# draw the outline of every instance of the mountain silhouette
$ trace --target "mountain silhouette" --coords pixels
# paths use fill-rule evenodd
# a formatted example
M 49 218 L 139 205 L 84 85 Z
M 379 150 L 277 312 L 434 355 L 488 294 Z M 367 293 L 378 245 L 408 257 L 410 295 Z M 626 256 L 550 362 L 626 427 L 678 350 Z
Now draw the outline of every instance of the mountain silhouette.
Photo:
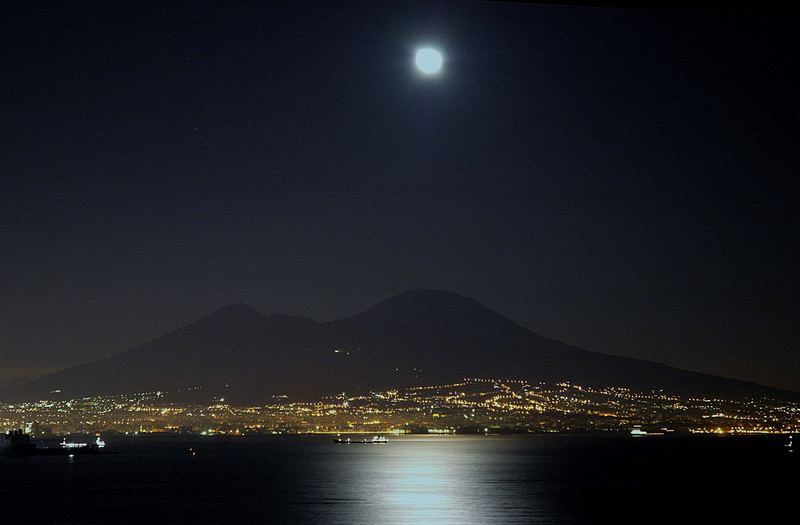
M 0 400 L 9 401 L 105 395 L 162 390 L 179 397 L 222 397 L 231 402 L 261 402 L 282 394 L 294 399 L 308 400 L 341 392 L 354 393 L 451 382 L 467 377 L 522 379 L 530 381 L 563 381 L 596 386 L 622 386 L 642 390 L 659 389 L 678 394 L 736 398 L 759 396 L 798 398 L 798 394 L 743 381 L 687 371 L 652 362 L 598 353 L 542 337 L 467 297 L 446 291 L 412 290 L 392 297 L 352 317 L 321 323 L 305 318 L 276 314 L 265 316 L 246 304 L 233 304 L 154 340 L 111 357 L 47 375 L 32 382 L 0 390 Z

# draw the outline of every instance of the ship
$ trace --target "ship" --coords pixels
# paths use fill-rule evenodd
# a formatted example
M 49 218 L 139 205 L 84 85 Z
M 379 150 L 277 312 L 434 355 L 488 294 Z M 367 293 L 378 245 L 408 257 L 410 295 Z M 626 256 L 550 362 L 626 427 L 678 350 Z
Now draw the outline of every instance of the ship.
M 663 436 L 665 432 L 660 432 L 648 431 L 641 428 L 641 425 L 634 425 L 633 429 L 631 430 L 630 435 L 634 437 L 653 436 Z M 664 430 L 666 429 L 661 429 Z
M 353 440 L 349 438 L 335 438 L 333 443 L 346 444 L 388 444 L 388 439 L 383 436 L 375 436 L 370 440 L 365 439 L 361 440 Z
M 5 433 L 5 445 L 4 452 L 10 455 L 19 456 L 60 455 L 72 456 L 78 454 L 98 454 L 105 446 L 105 442 L 99 437 L 93 442 L 67 442 L 65 437 L 58 447 L 53 447 L 37 446 L 37 444 L 31 442 L 31 436 L 25 433 L 21 430 L 13 430 Z

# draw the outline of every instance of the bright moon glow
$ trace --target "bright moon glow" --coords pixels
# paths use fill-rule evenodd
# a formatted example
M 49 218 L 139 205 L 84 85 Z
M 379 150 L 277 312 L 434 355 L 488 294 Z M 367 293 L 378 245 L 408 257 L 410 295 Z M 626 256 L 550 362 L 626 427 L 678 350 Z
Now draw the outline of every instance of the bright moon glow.
M 438 51 L 431 48 L 422 48 L 417 51 L 415 57 L 415 63 L 418 69 L 424 74 L 431 75 L 439 72 L 443 63 L 443 55 Z

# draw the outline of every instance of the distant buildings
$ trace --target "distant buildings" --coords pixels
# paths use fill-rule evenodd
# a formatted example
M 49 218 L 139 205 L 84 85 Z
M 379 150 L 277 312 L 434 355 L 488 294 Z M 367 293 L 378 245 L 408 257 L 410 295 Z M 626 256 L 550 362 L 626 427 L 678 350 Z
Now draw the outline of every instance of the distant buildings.
M 269 404 L 256 406 L 233 406 L 220 399 L 207 405 L 175 403 L 166 392 L 145 392 L 136 394 L 14 404 L 0 404 L 0 431 L 22 428 L 34 437 L 74 433 L 114 432 L 128 435 L 144 433 L 257 434 L 360 432 L 415 432 L 460 433 L 629 431 L 636 425 L 673 431 L 727 433 L 784 433 L 800 431 L 800 408 L 798 404 L 770 399 L 734 400 L 680 397 L 660 391 L 640 392 L 613 386 L 598 388 L 563 382 L 555 384 L 535 383 L 512 379 L 468 378 L 455 383 L 376 392 L 357 396 L 341 394 L 314 402 L 294 402 L 285 395 L 275 395 Z

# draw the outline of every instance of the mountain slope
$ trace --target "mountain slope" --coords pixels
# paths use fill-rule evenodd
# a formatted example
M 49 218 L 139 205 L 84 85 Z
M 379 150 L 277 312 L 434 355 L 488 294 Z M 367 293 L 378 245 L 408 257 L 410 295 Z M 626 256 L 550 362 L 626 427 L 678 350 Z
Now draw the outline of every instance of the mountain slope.
M 218 396 L 234 402 L 264 401 L 282 393 L 303 400 L 345 391 L 352 392 L 448 382 L 465 377 L 506 378 L 553 381 L 567 380 L 581 384 L 625 386 L 638 389 L 660 388 L 673 393 L 734 397 L 766 395 L 797 398 L 795 394 L 745 382 L 681 370 L 655 363 L 597 353 L 539 336 L 469 298 L 445 291 L 415 290 L 390 298 L 355 316 L 325 323 L 277 314 L 265 316 L 245 304 L 232 305 L 155 340 L 112 357 L 45 376 L 29 384 L 0 391 L 0 400 L 36 399 L 162 390 L 203 397 Z

